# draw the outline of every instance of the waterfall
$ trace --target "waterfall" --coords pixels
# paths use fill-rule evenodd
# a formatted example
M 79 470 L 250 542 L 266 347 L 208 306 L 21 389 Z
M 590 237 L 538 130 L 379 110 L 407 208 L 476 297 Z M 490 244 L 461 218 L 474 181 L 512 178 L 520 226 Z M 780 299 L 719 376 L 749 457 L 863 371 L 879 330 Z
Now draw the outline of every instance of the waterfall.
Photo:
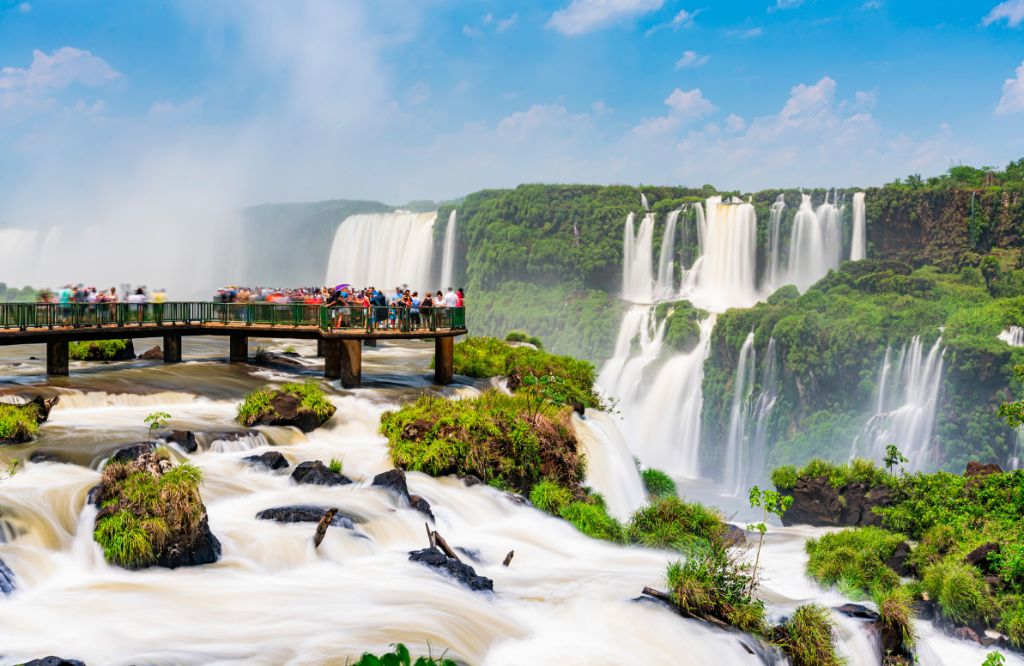
M 433 289 L 431 267 L 433 243 L 433 228 L 437 212 L 427 213 L 396 212 L 392 213 L 352 215 L 340 224 L 335 234 L 325 279 L 326 283 L 348 282 L 357 287 L 372 286 L 387 290 L 404 284 L 415 290 Z
M 598 378 L 598 385 L 605 393 L 625 402 L 633 403 L 640 392 L 643 371 L 660 356 L 666 321 L 655 322 L 653 306 L 634 305 L 624 316 L 617 338 L 613 357 L 604 364 Z
M 749 418 L 750 400 L 753 389 L 753 378 L 756 361 L 754 346 L 754 332 L 751 331 L 743 342 L 739 355 L 734 382 L 733 398 L 730 415 L 730 426 L 725 453 L 723 482 L 726 492 L 736 496 L 740 493 L 745 479 L 747 438 L 746 427 Z
M 675 277 L 675 244 L 677 221 L 681 210 L 674 210 L 668 214 L 660 252 L 657 277 L 655 288 L 655 296 L 659 299 L 668 299 L 677 292 L 674 285 Z
M 782 218 L 786 207 L 784 195 L 780 193 L 770 210 L 770 230 L 768 256 L 769 265 L 768 270 L 767 282 L 771 290 L 783 286 L 781 282 L 782 278 L 780 234 Z
M 643 193 L 640 194 L 641 200 L 641 204 L 644 211 L 649 211 L 650 209 L 646 195 Z
M 802 195 L 801 205 L 794 218 L 789 253 L 787 282 L 794 284 L 803 292 L 831 270 L 838 267 L 842 245 L 839 209 L 832 203 L 825 202 L 816 210 L 812 207 L 810 195 Z
M 456 248 L 456 226 L 457 214 L 454 208 L 450 213 L 445 232 L 442 262 L 441 281 L 441 288 L 453 287 L 454 275 L 454 267 Z
M 866 231 L 865 208 L 865 192 L 858 192 L 853 195 L 853 219 L 851 243 L 850 259 L 854 261 L 866 258 Z
M 625 439 L 611 415 L 595 410 L 589 410 L 585 419 L 574 416 L 573 423 L 581 441 L 587 462 L 586 484 L 604 496 L 609 512 L 618 519 L 627 520 L 631 514 L 645 503 L 647 496 L 642 480 L 627 446 Z
M 765 355 L 760 382 L 760 393 L 754 402 L 752 410 L 752 415 L 755 420 L 755 426 L 746 479 L 748 484 L 760 482 L 765 472 L 765 465 L 767 446 L 767 431 L 771 414 L 778 398 L 777 355 L 776 342 L 774 338 L 770 338 Z
M 997 338 L 1005 342 L 1009 345 L 1015 347 L 1024 346 L 1024 328 L 1013 325 L 998 334 Z
M 638 231 L 635 228 L 635 215 L 631 213 L 627 216 L 624 232 L 623 290 L 621 298 L 636 303 L 652 303 L 654 294 L 654 287 L 652 249 L 654 218 L 652 213 L 645 214 Z
M 893 364 L 888 348 L 879 373 L 879 387 L 875 411 L 855 441 L 852 455 L 866 455 L 877 461 L 882 461 L 887 444 L 895 444 L 909 460 L 908 467 L 914 471 L 938 467 L 940 462 L 933 435 L 939 399 L 944 361 L 944 352 L 941 336 L 926 353 L 919 336 L 915 336 L 909 344 L 902 347 Z
M 721 197 L 712 197 L 706 201 L 706 214 L 701 237 L 702 260 L 696 277 L 694 299 L 702 306 L 715 311 L 721 311 L 729 307 L 753 304 L 758 298 L 755 285 L 756 249 L 756 215 L 754 207 L 747 203 L 722 203 Z

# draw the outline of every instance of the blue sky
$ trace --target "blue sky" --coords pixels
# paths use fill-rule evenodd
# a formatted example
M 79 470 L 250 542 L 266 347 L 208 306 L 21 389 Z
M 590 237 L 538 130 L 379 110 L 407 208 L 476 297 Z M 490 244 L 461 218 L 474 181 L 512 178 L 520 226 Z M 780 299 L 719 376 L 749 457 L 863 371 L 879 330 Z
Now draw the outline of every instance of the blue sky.
M 250 203 L 342 197 L 379 199 L 397 203 L 416 198 L 445 199 L 485 187 L 510 187 L 522 182 L 702 184 L 744 189 L 878 184 L 909 173 L 936 174 L 957 163 L 999 165 L 1024 156 L 1024 0 L 923 1 L 919 0 L 560 0 L 529 2 L 398 0 L 315 2 L 184 0 L 171 2 L 0 0 L 0 170 L 0 224 L 36 219 L 130 217 L 155 207 L 193 218 Z

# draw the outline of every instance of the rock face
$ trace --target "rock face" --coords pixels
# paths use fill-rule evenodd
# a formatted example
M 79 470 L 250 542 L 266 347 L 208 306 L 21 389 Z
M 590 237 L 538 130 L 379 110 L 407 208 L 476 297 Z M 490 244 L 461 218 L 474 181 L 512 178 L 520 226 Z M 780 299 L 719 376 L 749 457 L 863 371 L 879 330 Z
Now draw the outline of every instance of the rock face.
M 396 468 L 375 476 L 372 482 L 373 486 L 382 487 L 400 499 L 408 502 L 410 507 L 419 511 L 425 515 L 433 522 L 434 518 L 429 502 L 419 495 L 411 495 L 408 490 L 405 472 L 400 469 Z
M 162 361 L 163 359 L 163 350 L 158 346 L 154 346 L 137 357 L 141 360 Z
M 463 585 L 474 591 L 493 591 L 493 581 L 487 577 L 478 576 L 472 567 L 457 560 L 446 556 L 443 552 L 436 548 L 428 548 L 410 552 L 410 561 L 418 562 L 430 567 L 444 571 Z
M 854 482 L 837 489 L 832 487 L 824 477 L 809 479 L 799 478 L 790 493 L 794 500 L 790 508 L 782 517 L 783 525 L 805 524 L 815 526 L 877 526 L 881 524 L 881 518 L 872 511 L 872 508 L 890 506 L 894 500 L 893 491 L 885 486 L 870 488 L 864 482 Z
M 221 545 L 219 541 L 209 528 L 208 517 L 204 513 L 201 522 L 194 532 L 169 541 L 161 551 L 155 565 L 173 569 L 182 566 L 192 566 L 215 563 L 221 556 Z
M 306 461 L 297 465 L 291 476 L 296 483 L 317 485 L 332 486 L 351 484 L 352 480 L 342 474 L 332 471 L 320 461 L 316 461 Z
M 255 518 L 263 520 L 272 520 L 279 523 L 317 523 L 328 509 L 333 507 L 309 505 L 292 505 L 266 509 L 257 513 Z M 349 529 L 354 529 L 354 521 L 352 517 L 344 515 L 336 508 L 336 513 L 330 524 L 334 526 Z
M 289 467 L 289 463 L 285 457 L 279 452 L 275 451 L 269 451 L 258 455 L 252 455 L 242 458 L 245 462 L 254 467 L 261 466 L 271 470 L 283 469 Z
M 898 545 L 886 565 L 900 576 L 909 576 L 913 573 L 908 562 L 911 549 L 909 543 L 905 541 Z
M 999 474 L 1003 473 L 1003 469 L 997 464 L 989 463 L 987 464 L 976 461 L 969 461 L 963 476 L 970 478 L 990 475 L 991 474 Z

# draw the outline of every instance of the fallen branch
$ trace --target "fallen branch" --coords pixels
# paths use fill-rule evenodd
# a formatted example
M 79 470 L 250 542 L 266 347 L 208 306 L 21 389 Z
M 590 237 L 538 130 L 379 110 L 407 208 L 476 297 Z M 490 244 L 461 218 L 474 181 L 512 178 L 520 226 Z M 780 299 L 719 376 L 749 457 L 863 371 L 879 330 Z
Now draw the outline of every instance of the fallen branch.
M 433 539 L 436 544 L 436 546 L 450 558 L 454 559 L 461 562 L 461 560 L 452 548 L 448 544 L 442 536 L 435 530 L 432 533 Z
M 318 524 L 316 530 L 314 537 L 314 549 L 318 548 L 325 536 L 327 530 L 333 521 L 338 511 L 338 508 L 330 508 L 325 511 Z
M 425 527 L 428 538 L 428 544 L 430 548 L 436 548 L 435 539 L 435 532 L 432 532 L 428 523 L 425 523 Z
M 514 554 L 514 550 L 511 550 L 506 556 L 502 564 L 504 567 L 508 567 L 513 558 Z

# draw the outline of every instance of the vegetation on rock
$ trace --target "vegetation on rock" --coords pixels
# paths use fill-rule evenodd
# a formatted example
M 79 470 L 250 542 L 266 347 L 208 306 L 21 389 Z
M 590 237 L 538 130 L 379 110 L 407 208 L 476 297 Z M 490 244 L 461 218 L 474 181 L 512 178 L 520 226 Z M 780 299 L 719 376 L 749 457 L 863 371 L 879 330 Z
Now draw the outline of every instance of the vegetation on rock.
M 641 475 L 645 488 L 650 495 L 657 496 L 669 495 L 673 497 L 677 493 L 676 485 L 672 478 L 662 471 L 654 468 L 647 468 L 642 471 Z
M 70 360 L 87 361 L 122 360 L 134 357 L 134 351 L 130 340 L 122 339 L 115 339 L 111 340 L 105 340 L 74 342 L 69 342 L 69 356 Z
M 378 656 L 368 652 L 363 654 L 358 661 L 354 662 L 353 666 L 456 666 L 456 662 L 445 658 L 443 653 L 437 658 L 430 656 L 420 656 L 413 661 L 409 650 L 403 643 L 392 644 L 393 650 Z
M 272 424 L 286 418 L 293 420 L 308 416 L 312 417 L 313 427 L 321 425 L 332 417 L 336 409 L 328 399 L 319 383 L 313 380 L 309 380 L 303 383 L 286 383 L 275 389 L 267 388 L 259 389 L 248 394 L 238 408 L 236 418 L 238 422 L 248 427 L 261 423 Z M 284 407 L 295 410 L 294 415 L 280 413 Z
M 38 407 L 34 404 L 18 405 L 6 403 L 0 403 L 0 443 L 11 442 L 24 442 L 35 436 L 38 431 Z

